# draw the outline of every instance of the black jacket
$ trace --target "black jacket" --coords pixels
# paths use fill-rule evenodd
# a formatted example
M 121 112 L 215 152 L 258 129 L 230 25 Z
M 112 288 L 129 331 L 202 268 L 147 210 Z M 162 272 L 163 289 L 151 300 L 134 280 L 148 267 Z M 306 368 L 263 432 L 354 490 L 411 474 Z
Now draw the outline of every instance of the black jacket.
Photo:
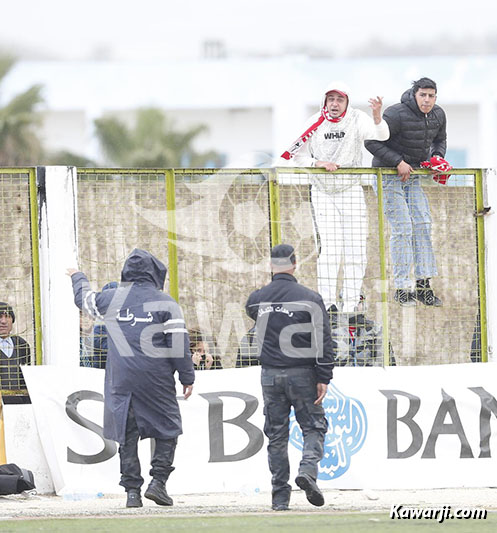
M 386 109 L 383 116 L 390 129 L 390 138 L 386 141 L 375 141 L 371 140 L 365 141 L 365 148 L 374 155 L 372 167 L 396 167 L 402 160 L 414 167 L 419 167 L 421 162 L 427 160 L 434 155 L 445 156 L 446 148 L 446 115 L 442 108 L 436 104 L 428 114 L 423 113 L 418 106 L 412 89 L 404 91 L 400 103 L 391 106 Z
M 328 384 L 332 378 L 333 372 L 335 347 L 331 335 L 329 319 L 321 295 L 297 283 L 295 277 L 286 273 L 275 274 L 271 283 L 251 294 L 246 302 L 246 312 L 256 322 L 261 364 L 265 367 L 273 367 L 284 368 L 301 366 L 306 367 L 315 367 L 318 382 Z
M 0 349 L 0 381 L 2 390 L 26 390 L 26 385 L 19 365 L 29 365 L 31 361 L 30 352 L 30 345 L 21 337 L 15 335 L 11 337 L 14 346 L 12 355 L 9 359 Z

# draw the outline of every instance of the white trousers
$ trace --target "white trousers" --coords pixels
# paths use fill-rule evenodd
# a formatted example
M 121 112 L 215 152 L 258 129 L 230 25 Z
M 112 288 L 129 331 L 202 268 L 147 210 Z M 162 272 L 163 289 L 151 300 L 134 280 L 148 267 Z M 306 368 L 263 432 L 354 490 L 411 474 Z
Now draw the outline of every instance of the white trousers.
M 366 242 L 368 231 L 367 210 L 362 185 L 352 185 L 347 190 L 333 194 L 324 193 L 313 186 L 311 194 L 316 226 L 316 242 L 319 254 L 317 263 L 318 283 L 318 288 L 327 309 L 333 303 L 337 304 L 337 284 L 340 267 L 343 266 L 343 286 L 341 290 L 343 306 L 342 312 L 353 312 L 359 301 L 367 262 L 366 249 Z

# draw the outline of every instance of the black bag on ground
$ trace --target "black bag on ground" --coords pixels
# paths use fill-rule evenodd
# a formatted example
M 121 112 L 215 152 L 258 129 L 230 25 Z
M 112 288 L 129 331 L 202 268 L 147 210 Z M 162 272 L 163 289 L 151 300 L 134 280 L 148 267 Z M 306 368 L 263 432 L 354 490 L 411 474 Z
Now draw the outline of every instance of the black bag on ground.
M 28 490 L 33 490 L 35 486 L 33 473 L 29 470 L 21 468 L 14 464 L 4 464 L 0 466 L 0 495 L 18 494 Z

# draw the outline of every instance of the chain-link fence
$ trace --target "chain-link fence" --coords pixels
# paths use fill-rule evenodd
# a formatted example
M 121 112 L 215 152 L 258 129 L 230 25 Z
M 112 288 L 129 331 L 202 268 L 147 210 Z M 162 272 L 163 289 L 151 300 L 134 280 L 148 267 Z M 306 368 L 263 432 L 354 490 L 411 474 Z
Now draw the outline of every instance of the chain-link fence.
M 79 169 L 77 179 L 77 203 L 79 267 L 87 274 L 95 290 L 119 282 L 122 265 L 133 248 L 146 248 L 169 266 L 167 290 L 181 303 L 192 340 L 192 348 L 198 368 L 225 368 L 257 364 L 253 323 L 245 314 L 244 306 L 249 293 L 270 281 L 269 252 L 273 245 L 286 241 L 295 247 L 298 260 L 297 278 L 303 284 L 320 292 L 328 309 L 340 365 L 412 365 L 486 361 L 486 325 L 482 217 L 482 175 L 480 170 L 454 170 L 455 177 L 446 186 L 435 182 L 426 172 L 418 179 L 429 221 L 427 229 L 436 267 L 430 274 L 409 270 L 415 305 L 404 305 L 398 300 L 397 271 L 402 249 L 395 251 L 398 220 L 389 212 L 387 184 L 394 171 L 370 169 L 345 169 L 331 175 L 320 169 Z M 0 254 L 0 301 L 6 304 L 1 337 L 21 338 L 30 348 L 31 363 L 41 362 L 39 326 L 39 287 L 35 169 L 0 169 L 0 228 L 3 245 Z M 104 324 L 90 322 L 81 315 L 81 364 L 103 368 L 106 355 L 106 334 Z M 2 340 L 0 357 L 2 389 L 14 391 L 24 386 L 8 341 Z M 443 305 L 429 305 L 416 290 L 415 281 L 418 276 L 429 278 L 430 288 Z M 413 242 L 420 263 L 424 263 L 425 246 Z M 9 335 L 4 335 L 9 319 L 13 322 Z
M 77 189 L 78 249 L 79 267 L 87 276 L 95 290 L 101 290 L 120 281 L 122 267 L 127 256 L 134 248 L 146 249 L 167 263 L 168 243 L 166 209 L 166 185 L 164 172 L 115 169 L 111 171 L 85 170 L 78 172 Z M 80 319 L 80 357 L 82 365 L 104 369 L 107 347 L 105 324 L 93 321 L 81 312 Z
M 406 365 L 452 363 L 481 360 L 481 338 L 478 334 L 479 301 L 477 230 L 477 171 L 452 186 L 435 183 L 427 174 L 417 179 L 427 201 L 425 207 L 430 223 L 427 229 L 433 248 L 436 267 L 422 278 L 429 278 L 430 289 L 443 305 L 430 305 L 416 288 L 417 269 L 409 271 L 415 305 L 407 306 L 396 300 L 397 291 L 395 270 L 399 254 L 392 253 L 398 224 L 395 218 L 388 215 L 383 184 L 390 178 L 387 172 L 380 181 L 371 169 L 349 170 L 336 174 L 298 169 L 134 171 L 83 170 L 78 175 L 78 212 L 81 267 L 99 287 L 119 278 L 120 269 L 128 253 L 135 247 L 145 248 L 169 263 L 170 291 L 180 302 L 193 338 L 201 340 L 203 350 L 211 352 L 217 367 L 244 366 L 255 351 L 251 321 L 245 315 L 244 304 L 251 291 L 271 281 L 268 260 L 270 247 L 280 241 L 295 245 L 299 263 L 297 275 L 300 282 L 320 292 L 329 311 L 333 334 L 338 346 L 338 364 L 357 365 L 401 364 Z M 424 245 L 420 244 L 413 261 L 423 263 Z M 379 209 L 379 194 L 385 209 Z
M 476 172 L 446 185 L 439 184 L 426 174 L 413 178 L 424 203 L 416 205 L 414 193 L 405 187 L 393 198 L 386 186 L 393 179 L 399 181 L 391 171 L 378 178 L 365 169 L 359 174 L 349 174 L 347 169 L 333 175 L 294 169 L 290 171 L 280 171 L 280 198 L 289 197 L 294 211 L 301 213 L 302 238 L 308 234 L 310 212 L 313 217 L 317 256 L 312 248 L 304 250 L 304 258 L 316 266 L 316 275 L 306 282 L 321 293 L 330 312 L 332 331 L 337 342 L 339 364 L 357 365 L 388 364 L 414 365 L 481 361 L 481 339 L 478 320 L 480 299 L 478 239 L 477 192 L 481 192 L 481 177 Z M 282 214 L 282 241 L 296 242 L 295 223 L 290 214 L 286 219 Z M 409 302 L 397 301 L 400 287 L 409 293 Z M 433 248 L 433 265 L 428 265 L 428 244 Z M 401 268 L 409 282 L 398 281 Z M 410 259 L 406 239 L 413 251 Z M 382 209 L 378 208 L 381 195 Z M 433 302 L 424 296 L 433 296 Z
M 31 211 L 32 187 L 34 183 L 34 171 L 29 169 L 0 169 L 0 255 L 0 387 L 4 395 L 13 395 L 25 393 L 26 387 L 19 365 L 35 363 L 37 354 L 35 314 L 35 298 L 33 266 L 37 264 L 37 259 L 33 255 L 31 224 Z

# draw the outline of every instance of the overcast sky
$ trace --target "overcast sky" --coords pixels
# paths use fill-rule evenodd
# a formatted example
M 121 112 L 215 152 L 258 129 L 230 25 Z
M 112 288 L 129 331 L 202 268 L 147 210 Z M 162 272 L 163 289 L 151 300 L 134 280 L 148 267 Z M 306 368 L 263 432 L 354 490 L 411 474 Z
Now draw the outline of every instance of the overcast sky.
M 279 53 L 292 47 L 307 45 L 324 50 L 335 56 L 345 55 L 374 38 L 392 46 L 403 46 L 412 42 L 442 40 L 449 38 L 477 39 L 479 35 L 497 36 L 497 0 L 433 0 L 429 1 L 373 0 L 94 0 L 5 0 L 1 4 L 0 50 L 15 53 L 21 48 L 39 56 L 66 59 L 82 59 L 102 55 L 116 59 L 199 58 L 204 40 L 218 39 L 224 42 L 228 54 L 257 53 Z

